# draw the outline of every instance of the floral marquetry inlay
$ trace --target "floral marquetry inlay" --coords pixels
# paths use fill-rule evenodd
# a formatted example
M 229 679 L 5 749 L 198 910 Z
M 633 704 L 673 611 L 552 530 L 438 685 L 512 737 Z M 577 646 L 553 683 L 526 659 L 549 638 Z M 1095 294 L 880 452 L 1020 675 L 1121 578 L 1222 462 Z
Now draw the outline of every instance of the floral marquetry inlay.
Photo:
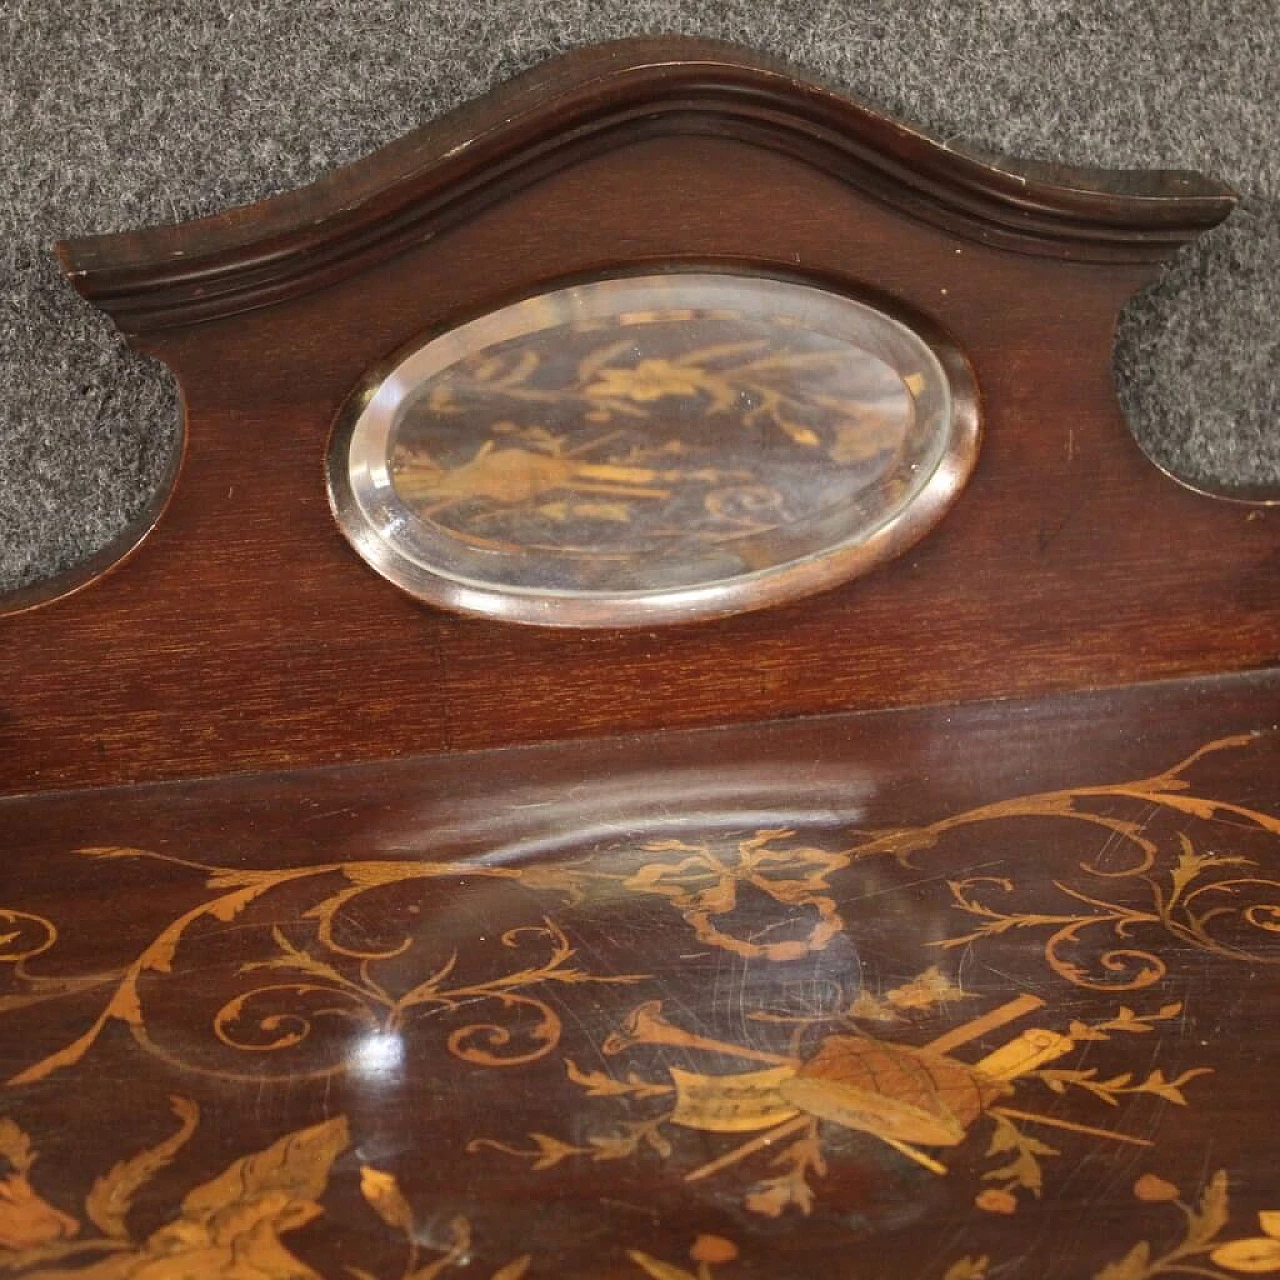
M 86 877 L 144 875 L 146 909 L 97 969 L 75 967 L 76 939 L 33 903 L 5 909 L 0 944 L 14 981 L 0 1004 L 11 1062 L 0 1129 L 0 1265 L 44 1279 L 173 1280 L 204 1273 L 268 1280 L 334 1274 L 370 1280 L 592 1276 L 734 1280 L 775 1274 L 777 1230 L 803 1220 L 814 1249 L 925 1224 L 942 1209 L 969 1222 L 972 1239 L 927 1273 L 938 1280 L 999 1277 L 1002 1228 L 1053 1203 L 1081 1166 L 1119 1172 L 1135 1230 L 1129 1254 L 1098 1262 L 1097 1280 L 1280 1272 L 1280 1222 L 1272 1206 L 1247 1199 L 1232 1217 L 1230 1166 L 1182 1196 L 1169 1164 L 1236 1088 L 1231 1051 L 1198 1028 L 1208 1008 L 1206 964 L 1224 981 L 1280 966 L 1280 873 L 1273 868 L 1280 818 L 1195 785 L 1211 761 L 1247 757 L 1253 738 L 1220 738 L 1154 775 L 995 799 L 911 825 L 751 827 L 694 816 L 647 830 L 596 825 L 532 856 L 338 858 L 297 865 L 214 863 L 161 848 L 86 845 L 73 854 Z M 45 1104 L 81 1097 L 98 1114 L 129 1110 L 131 1128 L 98 1164 L 69 1176 L 59 1163 L 68 1128 Z M 263 1109 L 256 1146 L 214 1142 L 218 1109 L 230 1099 Z M 379 1262 L 328 1271 L 307 1252 L 336 1231 L 365 1242 Z M 687 1234 L 682 1254 L 624 1209 L 642 1194 Z M 574 1217 L 567 1226 L 504 1206 L 549 1200 Z M 115 1079 L 163 1081 L 122 1097 Z M 563 1230 L 588 1252 L 567 1264 Z M 1033 857 L 1020 841 L 1043 831 Z
M 426 599 L 523 621 L 574 624 L 624 624 L 735 611 L 810 591 L 861 571 L 915 539 L 938 518 L 972 465 L 977 433 L 964 361 L 872 306 L 810 285 L 741 274 L 675 273 L 587 283 L 540 294 L 439 335 L 368 380 L 335 433 L 329 479 L 339 521 L 361 554 L 392 580 Z
M 184 225 L 78 239 L 58 246 L 67 278 L 178 379 L 185 441 L 164 488 L 110 548 L 0 603 L 16 671 L 0 699 L 0 1280 L 1158 1280 L 1280 1273 L 1274 1082 L 1280 1066 L 1280 686 L 1274 521 L 1175 489 L 1126 437 L 1108 366 L 1116 317 L 1177 250 L 1228 215 L 1234 194 L 1191 173 L 1109 173 L 988 158 L 900 123 L 787 66 L 717 43 L 664 38 L 578 50 L 307 188 Z

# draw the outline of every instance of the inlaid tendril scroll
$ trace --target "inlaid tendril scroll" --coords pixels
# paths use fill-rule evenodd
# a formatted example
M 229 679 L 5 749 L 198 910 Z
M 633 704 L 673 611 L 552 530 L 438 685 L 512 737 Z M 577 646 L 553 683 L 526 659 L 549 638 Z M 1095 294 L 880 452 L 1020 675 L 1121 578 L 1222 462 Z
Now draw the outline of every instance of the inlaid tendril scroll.
M 266 926 L 263 953 L 240 963 L 245 989 L 215 1011 L 210 1029 L 223 1046 L 246 1055 L 278 1054 L 303 1042 L 319 1020 L 338 1019 L 367 1029 L 398 1030 L 427 1010 L 452 1013 L 487 1004 L 499 1021 L 466 1022 L 446 1036 L 447 1051 L 478 1066 L 512 1066 L 542 1058 L 558 1044 L 561 1021 L 545 994 L 553 987 L 592 984 L 643 986 L 645 973 L 595 973 L 581 965 L 569 928 L 575 906 L 595 896 L 633 895 L 664 900 L 684 918 L 698 942 L 748 958 L 781 963 L 824 949 L 845 927 L 837 876 L 854 875 L 871 860 L 887 858 L 912 865 L 944 858 L 947 838 L 964 828 L 1000 829 L 1014 820 L 1036 818 L 1097 827 L 1110 837 L 1103 861 L 1082 862 L 1075 882 L 1051 881 L 1060 909 L 1019 908 L 1017 883 L 1007 876 L 960 876 L 948 882 L 955 908 L 974 923 L 940 942 L 943 949 L 965 947 L 1015 931 L 1038 937 L 1047 967 L 1074 986 L 1105 992 L 1136 992 L 1159 982 L 1167 972 L 1161 941 L 1259 964 L 1280 961 L 1271 939 L 1280 933 L 1280 882 L 1215 842 L 1235 825 L 1280 836 L 1280 818 L 1193 792 L 1184 773 L 1209 753 L 1248 746 L 1248 737 L 1218 740 L 1155 776 L 1117 784 L 1082 786 L 993 802 L 918 826 L 881 830 L 834 849 L 815 848 L 789 829 L 761 830 L 745 836 L 647 840 L 595 856 L 513 865 L 402 860 L 349 861 L 275 870 L 219 867 L 142 849 L 111 847 L 78 850 L 87 860 L 145 859 L 195 872 L 204 881 L 205 897 L 164 925 L 118 976 L 44 977 L 35 969 L 59 942 L 54 921 L 17 908 L 5 909 L 2 961 L 11 965 L 17 988 L 6 1007 L 109 988 L 97 1017 L 63 1048 L 20 1072 L 14 1083 L 31 1082 L 78 1063 L 112 1024 L 124 1024 L 148 1052 L 167 1052 L 149 1033 L 144 1004 L 151 991 L 182 980 L 181 951 L 212 929 L 252 926 L 255 909 L 288 892 L 293 918 Z M 401 935 L 374 945 L 352 911 L 373 894 L 458 881 L 511 881 L 548 903 L 532 920 L 488 940 L 482 974 L 461 974 L 457 952 L 431 956 L 412 920 L 423 907 L 411 899 Z M 738 932 L 735 912 L 744 891 L 775 906 L 770 934 Z M 1182 826 L 1169 839 L 1154 835 L 1148 816 L 1158 809 L 1206 828 L 1216 845 L 1208 848 Z M 1147 811 L 1146 821 L 1115 811 L 1119 801 Z M 380 977 L 381 967 L 397 969 L 395 989 Z
M 660 1163 L 674 1184 L 736 1204 L 749 1221 L 815 1213 L 849 1161 L 899 1160 L 900 1177 L 964 1178 L 974 1211 L 995 1221 L 1040 1198 L 1064 1155 L 1090 1150 L 1161 1151 L 1150 1121 L 1163 1108 L 1199 1108 L 1211 1101 L 1228 1064 L 1209 1048 L 1179 1039 L 1197 955 L 1253 968 L 1280 963 L 1280 876 L 1267 869 L 1280 818 L 1204 792 L 1190 780 L 1209 755 L 1250 749 L 1249 736 L 1217 740 L 1152 777 L 1044 791 L 962 809 L 927 823 L 815 837 L 791 828 L 685 830 L 569 845 L 533 860 L 356 859 L 278 868 L 221 866 L 155 850 L 89 846 L 76 852 L 87 865 L 146 863 L 164 871 L 188 898 L 120 968 L 79 975 L 53 965 L 62 939 L 55 919 L 16 904 L 2 913 L 1 947 L 13 979 L 0 1018 L 57 1002 L 73 1028 L 62 1043 L 36 1055 L 8 1080 L 10 1096 L 73 1072 L 91 1083 L 94 1056 L 133 1046 L 194 1079 L 295 1083 L 351 1069 L 350 1037 L 395 1037 L 466 1072 L 544 1072 L 571 1101 L 573 1128 L 470 1133 L 455 1157 L 539 1179 L 578 1166 Z M 172 1225 L 140 1237 L 126 1223 L 133 1194 L 193 1138 L 199 1107 L 175 1096 L 173 1136 L 103 1172 L 81 1211 L 43 1198 L 34 1155 L 40 1140 L 12 1123 L 0 1133 L 10 1171 L 0 1215 L 11 1265 L 42 1268 L 75 1258 L 79 1275 L 123 1277 L 186 1249 L 224 1250 L 202 1187 L 189 1193 Z M 654 953 L 639 952 L 633 969 L 603 957 L 600 919 L 636 907 L 686 938 L 691 953 L 783 974 L 850 945 L 863 923 L 851 909 L 886 870 L 935 888 L 946 932 L 914 940 L 915 971 L 874 986 L 839 961 L 827 986 L 764 984 L 732 1025 L 688 1015 Z M 1228 1237 L 1218 1221 L 1165 1255 L 1137 1246 L 1104 1280 L 1148 1280 L 1185 1255 L 1216 1276 L 1275 1252 L 1268 1235 Z M 963 957 L 995 951 L 1014 939 L 1038 949 L 1044 982 L 1000 992 L 972 990 L 962 977 Z M 1102 848 L 1037 877 L 1009 850 L 1021 823 L 1102 836 Z M 710 1233 L 684 1261 L 630 1248 L 627 1258 L 648 1275 L 730 1275 L 738 1246 Z M 360 1186 L 371 1210 L 414 1248 L 414 1210 L 390 1170 L 367 1167 Z M 330 1162 L 267 1215 L 257 1249 L 280 1250 L 279 1233 L 317 1216 Z M 462 904 L 504 885 L 523 914 L 492 933 L 476 933 Z M 268 1164 L 319 1144 L 338 1153 L 348 1139 L 330 1124 L 280 1139 Z M 236 990 L 204 1006 L 194 977 L 234 953 Z M 460 1219 L 454 1243 L 405 1272 L 435 1276 L 460 1262 L 471 1227 Z M 516 1255 L 492 1273 L 508 1280 L 536 1263 Z M 984 1254 L 957 1260 L 954 1274 L 983 1276 Z M 1139 1071 L 1127 1046 L 1143 1041 L 1158 1051 Z M 264 1167 L 264 1152 L 238 1162 L 238 1180 Z M 206 1017 L 208 1046 L 191 1036 Z

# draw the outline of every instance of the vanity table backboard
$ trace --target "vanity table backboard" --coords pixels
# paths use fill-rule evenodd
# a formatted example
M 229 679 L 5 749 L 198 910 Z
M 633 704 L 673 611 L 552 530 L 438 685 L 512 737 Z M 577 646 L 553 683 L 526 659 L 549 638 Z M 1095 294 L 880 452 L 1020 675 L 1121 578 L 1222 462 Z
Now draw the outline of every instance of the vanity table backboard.
M 60 245 L 69 280 L 178 377 L 185 413 L 183 454 L 146 520 L 88 566 L 0 601 L 0 836 L 0 1267 L 22 1276 L 471 1278 L 1126 1280 L 1280 1272 L 1280 1190 L 1271 1084 L 1280 1056 L 1280 547 L 1270 493 L 1196 494 L 1158 471 L 1133 442 L 1113 397 L 1109 358 L 1117 311 L 1177 249 L 1230 213 L 1232 193 L 1200 176 L 1053 170 L 955 151 L 783 67 L 722 45 L 663 39 L 572 53 L 307 189 L 202 221 Z M 941 440 L 862 491 L 907 515 L 865 514 L 876 551 L 758 559 L 801 535 L 765 513 L 788 483 L 856 484 L 887 450 L 818 397 L 792 408 L 760 370 L 794 339 L 820 365 L 836 340 L 785 320 L 786 303 L 854 306 L 851 333 L 915 334 L 921 371 L 859 393 L 926 421 L 924 385 L 937 378 Z M 443 587 L 439 564 L 393 569 L 403 520 L 359 527 L 357 447 L 402 370 L 472 333 L 498 333 L 451 382 L 407 387 L 453 435 L 418 439 L 368 466 L 430 525 L 529 587 Z M 746 587 L 689 616 L 663 614 L 634 590 L 615 616 L 604 586 L 687 563 L 627 549 L 640 526 L 685 547 L 706 518 L 698 553 L 714 568 L 741 542 Z M 599 540 L 583 581 L 552 593 L 512 540 L 565 547 L 575 519 Z M 787 334 L 736 333 L 746 311 L 686 298 L 758 288 Z M 639 332 L 661 320 L 708 325 L 698 358 Z M 561 294 L 577 372 L 553 380 L 551 340 Z M 463 382 L 504 415 L 451 418 Z

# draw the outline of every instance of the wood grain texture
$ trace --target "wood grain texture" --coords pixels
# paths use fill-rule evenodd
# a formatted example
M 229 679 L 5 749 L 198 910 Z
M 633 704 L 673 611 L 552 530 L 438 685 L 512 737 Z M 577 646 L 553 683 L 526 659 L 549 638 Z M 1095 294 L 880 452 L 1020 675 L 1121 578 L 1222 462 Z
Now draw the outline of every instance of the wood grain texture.
M 1239 676 L 1089 695 L 847 716 L 382 764 L 0 800 L 0 835 L 6 849 L 0 1012 L 0 1262 L 29 1277 L 230 1274 L 397 1277 L 439 1263 L 435 1276 L 735 1280 L 1164 1277 L 1168 1254 L 1220 1280 L 1266 1236 L 1257 1215 L 1277 1207 L 1268 1085 L 1279 1061 L 1280 818 L 1275 809 L 1280 686 L 1275 677 Z M 1107 1273 L 1145 1242 L 1149 1268 Z M 1199 1214 L 1195 1234 L 1173 1200 Z
M 1228 193 L 1182 174 L 1127 178 L 979 163 L 745 54 L 677 40 L 574 54 L 309 190 L 201 223 L 64 246 L 73 281 L 180 378 L 185 449 L 171 487 L 129 539 L 71 575 L 6 600 L 0 634 L 0 1270 L 38 1280 L 316 1280 L 813 1280 L 1158 1280 L 1280 1271 L 1280 1216 L 1268 1085 L 1280 1063 L 1279 580 L 1275 513 L 1200 497 L 1161 477 L 1126 433 L 1110 387 L 1110 339 L 1118 310 L 1177 245 L 1226 214 Z M 323 477 L 331 424 L 361 378 L 409 341 L 560 282 L 697 266 L 812 281 L 914 316 L 974 373 L 985 438 L 975 474 L 942 524 L 884 569 L 810 599 L 756 614 L 664 630 L 548 632 L 453 616 L 415 603 L 362 565 L 331 520 Z
M 574 736 L 1042 692 L 1255 668 L 1275 662 L 1280 619 L 1275 518 L 1264 510 L 1214 502 L 1177 487 L 1148 464 L 1125 429 L 1110 388 L 1110 342 L 1117 309 L 1156 271 L 1153 262 L 1064 260 L 964 238 L 908 209 L 854 172 L 835 174 L 795 141 L 637 128 L 613 130 L 607 144 L 508 190 L 450 226 L 395 242 L 396 252 L 265 307 L 140 335 L 135 344 L 169 363 L 180 379 L 186 414 L 183 464 L 157 527 L 133 555 L 85 590 L 86 572 L 10 598 L 0 632 L 0 662 L 12 676 L 0 690 L 0 792 L 106 784 L 494 746 Z M 761 269 L 893 299 L 944 329 L 972 363 L 986 435 L 976 473 L 954 510 L 924 542 L 880 572 L 795 605 L 714 623 L 649 632 L 548 634 L 459 618 L 416 605 L 362 566 L 331 523 L 322 466 L 331 419 L 366 371 L 410 339 L 556 281 L 642 267 L 698 264 Z M 323 184 L 289 203 L 234 215 L 235 245 L 280 235 L 311 207 L 318 230 L 333 215 L 334 190 Z M 726 84 L 758 83 L 793 107 L 831 97 L 765 70 L 725 69 Z M 847 106 L 841 118 L 847 146 L 884 150 L 898 134 Z M 528 118 L 559 137 L 558 91 L 533 81 Z M 93 250 L 125 262 L 153 261 L 161 241 L 122 238 Z M 416 170 L 444 135 L 426 135 L 384 163 Z M 213 254 L 238 251 L 215 226 L 184 230 Z M 663 79 L 683 58 L 678 49 L 668 64 L 647 55 L 630 77 Z M 1094 191 L 1088 216 L 1105 224 L 1119 195 Z M 1163 178 L 1125 209 L 1162 209 Z M 1163 255 L 1173 243 L 1149 226 L 1141 243 Z M 687 61 L 710 84 L 722 76 L 699 55 Z M 367 210 L 377 164 L 354 202 Z M 953 164 L 929 143 L 926 168 Z
M 967 154 L 805 79 L 784 65 L 718 42 L 665 38 L 620 41 L 553 60 L 442 119 L 298 192 L 185 225 L 72 241 L 60 247 L 72 282 L 132 332 L 198 321 L 277 302 L 355 273 L 421 242 L 569 166 L 638 139 L 689 136 L 732 137 L 762 150 L 784 152 L 846 180 L 914 218 L 922 218 L 968 239 L 1072 260 L 1155 261 L 1227 216 L 1236 198 L 1223 184 L 1185 172 L 1119 173 L 1041 165 Z

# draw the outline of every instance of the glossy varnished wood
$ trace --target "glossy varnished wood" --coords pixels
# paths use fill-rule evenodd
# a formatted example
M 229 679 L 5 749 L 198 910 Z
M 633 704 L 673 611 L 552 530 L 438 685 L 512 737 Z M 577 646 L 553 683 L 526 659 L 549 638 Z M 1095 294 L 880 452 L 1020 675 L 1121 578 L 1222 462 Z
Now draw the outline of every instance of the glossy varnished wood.
M 179 377 L 185 412 L 182 468 L 136 529 L 89 565 L 0 606 L 0 1271 L 45 1280 L 369 1280 L 902 1280 L 1146 1280 L 1280 1271 L 1280 1201 L 1270 1084 L 1280 1063 L 1280 716 L 1278 547 L 1273 513 L 1197 496 L 1156 472 L 1126 433 L 1110 386 L 1110 340 L 1117 312 L 1177 247 L 1226 216 L 1231 193 L 1191 174 L 1110 175 L 1016 165 L 962 154 L 764 61 L 720 46 L 661 40 L 575 53 L 307 190 L 202 222 L 63 245 L 72 281 Z M 984 438 L 976 472 L 938 528 L 879 571 L 803 602 L 716 622 L 633 632 L 551 633 L 452 616 L 415 603 L 362 565 L 331 521 L 323 471 L 330 428 L 351 390 L 405 343 L 559 282 L 692 267 L 762 272 L 847 292 L 908 316 L 973 373 Z
M 757 148 L 785 153 L 848 181 L 893 207 L 967 239 L 1072 261 L 1153 262 L 1220 221 L 1235 203 L 1232 191 L 1211 179 L 1189 172 L 1116 172 L 1067 168 L 980 155 L 929 137 L 798 74 L 793 68 L 728 44 L 677 38 L 623 40 L 555 59 L 306 189 L 189 224 L 71 241 L 59 247 L 63 261 L 77 287 L 134 332 L 173 327 L 278 302 L 357 273 L 586 158 L 647 138 L 681 136 L 736 138 Z
M 1115 1266 L 1146 1242 L 1148 1262 L 1180 1248 L 1199 1273 L 1226 1280 L 1278 1197 L 1268 1084 L 1279 1063 L 1280 817 L 1275 810 L 1280 685 L 1274 678 L 1238 677 L 1088 696 L 870 715 L 0 802 L 0 830 L 7 853 L 3 955 L 0 1257 L 24 1275 L 131 1276 L 403 1276 L 409 1263 L 467 1277 L 765 1278 L 864 1277 L 1152 1278 L 1181 1272 Z
M 1276 659 L 1276 524 L 1265 511 L 1214 502 L 1180 488 L 1142 458 L 1116 408 L 1109 373 L 1112 326 L 1124 301 L 1153 277 L 1157 259 L 1228 211 L 1230 195 L 1211 183 L 985 167 L 800 80 L 725 52 L 675 42 L 661 58 L 650 44 L 574 59 L 498 98 L 303 193 L 206 223 L 76 245 L 66 250 L 75 280 L 180 377 L 185 409 L 184 465 L 156 530 L 131 557 L 86 587 L 101 565 L 10 598 L 0 640 L 8 680 L 0 691 L 0 789 L 13 792 L 487 747 L 563 737 L 1038 692 L 1260 667 Z M 752 267 L 892 299 L 939 325 L 973 364 L 985 437 L 976 475 L 945 522 L 914 550 L 875 574 L 801 603 L 754 616 L 658 632 L 549 635 L 453 617 L 412 603 L 360 565 L 330 522 L 321 470 L 327 434 L 341 403 L 368 370 L 411 338 L 559 279 L 593 277 L 648 264 Z M 556 163 L 509 172 L 540 136 Z M 593 101 L 613 123 L 592 133 Z M 765 98 L 778 128 L 758 127 Z

